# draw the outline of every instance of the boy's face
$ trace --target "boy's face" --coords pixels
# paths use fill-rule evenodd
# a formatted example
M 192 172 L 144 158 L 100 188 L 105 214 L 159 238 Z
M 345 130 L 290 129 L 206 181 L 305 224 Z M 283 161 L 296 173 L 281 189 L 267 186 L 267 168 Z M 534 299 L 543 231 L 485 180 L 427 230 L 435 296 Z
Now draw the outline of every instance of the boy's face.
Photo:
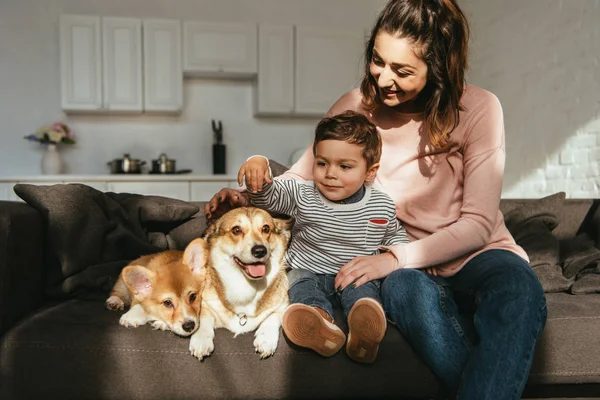
M 378 168 L 378 164 L 373 165 L 367 171 L 367 164 L 362 155 L 362 147 L 357 145 L 338 140 L 325 140 L 317 143 L 313 173 L 314 181 L 317 188 L 328 200 L 337 201 L 347 198 L 357 192 L 366 180 L 370 181 L 374 179 Z

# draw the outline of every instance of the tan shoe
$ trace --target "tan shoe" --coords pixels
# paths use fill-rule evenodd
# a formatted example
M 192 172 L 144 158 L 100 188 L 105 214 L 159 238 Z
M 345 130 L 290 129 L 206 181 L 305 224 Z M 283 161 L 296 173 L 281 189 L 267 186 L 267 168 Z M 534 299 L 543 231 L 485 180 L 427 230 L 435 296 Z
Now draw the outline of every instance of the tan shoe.
M 343 346 L 346 340 L 346 337 L 343 331 L 335 325 L 327 313 L 323 310 L 303 304 L 296 303 L 288 306 L 283 316 L 282 323 L 283 330 L 290 341 L 299 346 L 311 349 L 323 356 L 328 357 L 332 356 L 338 352 Z
M 348 325 L 349 329 L 348 340 L 346 346 L 346 352 L 349 357 L 354 360 L 361 363 L 373 363 L 377 356 L 379 345 L 385 334 L 387 326 L 385 314 L 381 304 L 372 298 L 362 298 L 354 304 L 348 316 Z

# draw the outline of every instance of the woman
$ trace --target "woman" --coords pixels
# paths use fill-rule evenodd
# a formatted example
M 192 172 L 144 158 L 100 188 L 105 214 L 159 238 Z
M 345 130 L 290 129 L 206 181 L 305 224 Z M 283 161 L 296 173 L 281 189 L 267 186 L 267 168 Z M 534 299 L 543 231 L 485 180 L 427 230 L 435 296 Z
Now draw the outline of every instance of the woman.
M 361 87 L 342 96 L 329 111 L 329 116 L 350 109 L 367 115 L 379 129 L 383 140 L 383 151 L 377 180 L 396 202 L 397 215 L 407 230 L 412 243 L 393 246 L 381 254 L 356 258 L 343 267 L 336 278 L 336 286 L 360 285 L 371 280 L 385 278 L 382 287 L 382 300 L 387 314 L 449 392 L 461 399 L 519 399 L 528 377 L 536 342 L 545 324 L 546 306 L 542 288 L 528 263 L 527 255 L 515 242 L 506 228 L 499 207 L 505 158 L 503 116 L 499 101 L 493 94 L 466 83 L 468 25 L 464 15 L 454 0 L 391 0 L 379 16 L 366 49 L 365 74 Z M 226 206 L 248 205 L 246 194 L 225 188 L 208 203 L 205 210 L 208 217 Z M 290 178 L 310 180 L 313 158 L 309 148 L 303 156 L 285 175 Z M 455 299 L 466 294 L 475 300 L 474 315 L 467 319 Z

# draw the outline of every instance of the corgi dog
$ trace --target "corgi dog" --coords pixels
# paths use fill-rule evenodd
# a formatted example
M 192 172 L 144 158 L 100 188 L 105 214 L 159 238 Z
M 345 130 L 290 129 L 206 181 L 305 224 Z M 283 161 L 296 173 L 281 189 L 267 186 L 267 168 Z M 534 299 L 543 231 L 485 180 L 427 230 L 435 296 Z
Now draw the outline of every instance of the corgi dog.
M 189 348 L 193 356 L 201 360 L 211 354 L 214 349 L 214 329 L 225 328 L 234 333 L 234 337 L 240 334 L 255 331 L 254 349 L 263 358 L 271 357 L 277 349 L 283 312 L 289 303 L 288 286 L 284 256 L 291 234 L 290 228 L 292 220 L 275 219 L 266 211 L 252 207 L 242 207 L 231 210 L 208 227 L 203 238 L 194 240 L 190 245 L 204 246 L 206 254 L 197 255 L 197 259 L 206 259 L 206 276 L 203 294 L 199 329 L 191 336 Z
M 141 257 L 131 262 L 123 269 L 106 302 L 107 308 L 111 310 L 122 310 L 126 307 L 130 308 L 120 319 L 120 324 L 127 327 L 137 327 L 149 323 L 154 329 L 169 330 L 180 336 L 188 337 L 198 330 L 203 285 L 205 260 L 196 256 L 205 254 L 202 247 L 198 253 L 197 246 L 187 246 L 185 251 L 170 250 Z

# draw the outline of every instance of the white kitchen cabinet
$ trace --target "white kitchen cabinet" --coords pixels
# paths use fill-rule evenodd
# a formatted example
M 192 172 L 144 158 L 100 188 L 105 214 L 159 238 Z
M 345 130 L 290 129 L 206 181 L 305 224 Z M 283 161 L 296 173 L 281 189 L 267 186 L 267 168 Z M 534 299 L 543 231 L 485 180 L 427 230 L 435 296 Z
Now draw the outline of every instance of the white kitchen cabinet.
M 165 20 L 146 20 L 142 31 L 142 19 L 131 18 L 67 15 L 60 15 L 60 43 L 62 107 L 65 112 L 124 112 L 128 113 L 157 112 L 176 112 L 182 109 L 183 77 L 181 55 L 181 21 Z
M 190 201 L 190 187 L 188 182 L 154 182 L 147 181 L 143 182 L 108 182 L 107 185 L 108 191 L 120 193 L 133 193 L 147 195 L 154 195 L 177 199 L 186 201 Z
M 183 106 L 183 81 L 181 24 L 179 20 L 154 20 L 143 20 L 144 77 L 144 111 L 161 111 L 180 112 Z
M 258 54 L 258 75 L 255 90 L 255 115 L 260 116 L 294 114 L 294 26 L 268 25 L 259 25 Z
M 364 28 L 339 28 L 296 26 L 295 53 L 295 114 L 311 116 L 323 116 L 340 96 L 351 89 L 358 87 L 364 66 L 363 55 L 365 45 Z
M 9 200 L 9 195 L 12 191 L 12 185 L 7 183 L 0 183 L 0 201 L 4 201 Z
M 103 77 L 103 108 L 113 111 L 136 111 L 141 112 L 143 108 L 142 90 L 142 52 L 141 29 L 141 19 L 125 18 L 102 17 Z
M 102 108 L 102 72 L 101 21 L 99 16 L 62 15 L 60 19 L 60 54 L 61 100 L 62 109 L 66 111 L 87 110 L 98 110 Z
M 242 77 L 254 77 L 257 72 L 257 25 L 248 23 L 232 23 L 183 21 L 183 67 L 185 76 L 208 77 L 227 77 L 231 78 Z

